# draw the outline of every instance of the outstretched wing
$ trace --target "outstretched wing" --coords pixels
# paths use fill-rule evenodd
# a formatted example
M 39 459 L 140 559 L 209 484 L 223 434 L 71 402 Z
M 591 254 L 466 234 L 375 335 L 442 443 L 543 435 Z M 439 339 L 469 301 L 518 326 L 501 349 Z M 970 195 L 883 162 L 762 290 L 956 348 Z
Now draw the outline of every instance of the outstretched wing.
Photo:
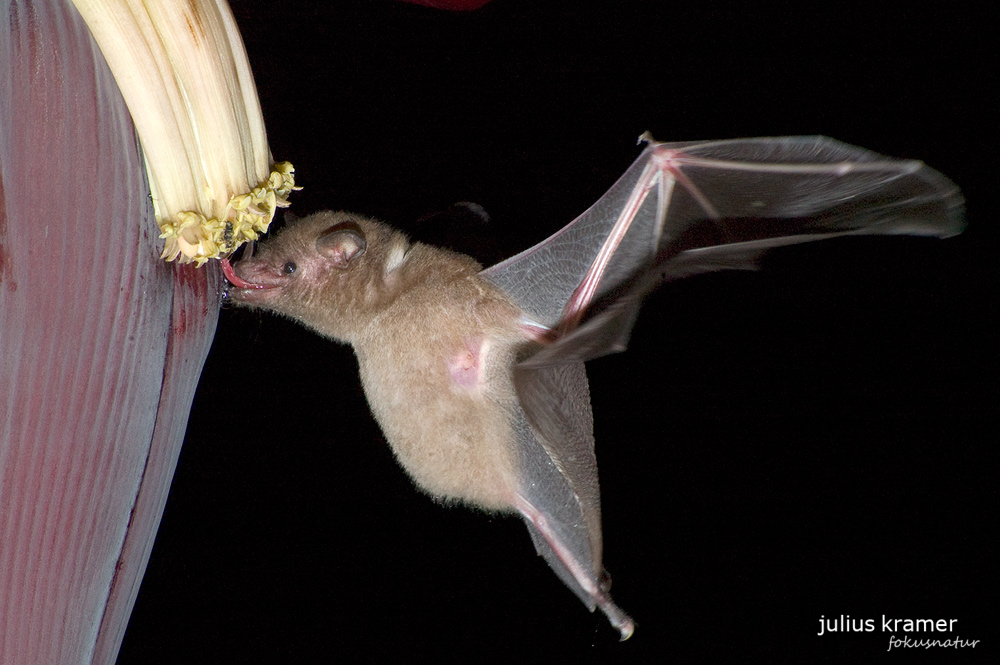
M 649 145 L 607 193 L 577 219 L 545 241 L 483 272 L 483 276 L 506 291 L 553 341 L 567 336 L 595 312 L 594 303 L 603 300 L 605 307 L 626 293 L 632 318 L 619 314 L 615 319 L 632 322 L 642 296 L 661 281 L 713 270 L 753 267 L 755 258 L 772 247 L 849 234 L 899 234 L 947 237 L 959 233 L 963 226 L 963 200 L 957 187 L 944 176 L 918 161 L 891 158 L 824 137 L 782 137 Z M 584 359 L 625 348 L 619 331 L 603 344 L 592 338 L 584 353 L 565 357 Z M 556 354 L 554 348 L 536 363 Z
M 643 297 L 660 282 L 708 271 L 754 267 L 757 258 L 769 248 L 848 234 L 908 234 L 946 237 L 961 231 L 963 200 L 955 184 L 918 161 L 892 159 L 824 137 L 788 137 L 649 145 L 612 188 L 586 212 L 549 239 L 481 273 L 507 292 L 526 312 L 525 327 L 546 344 L 515 368 L 515 384 L 521 409 L 517 443 L 521 469 L 521 511 L 536 546 L 563 581 L 592 609 L 600 607 L 625 640 L 633 630 L 633 621 L 611 601 L 601 558 L 600 504 L 589 397 L 583 361 L 625 348 Z

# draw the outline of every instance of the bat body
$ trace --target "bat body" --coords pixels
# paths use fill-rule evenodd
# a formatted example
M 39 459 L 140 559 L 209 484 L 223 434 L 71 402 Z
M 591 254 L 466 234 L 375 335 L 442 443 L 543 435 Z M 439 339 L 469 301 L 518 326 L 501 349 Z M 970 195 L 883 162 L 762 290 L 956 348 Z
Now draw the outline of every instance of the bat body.
M 348 213 L 324 212 L 299 220 L 262 245 L 259 254 L 226 269 L 232 302 L 280 313 L 355 349 L 366 397 L 398 459 L 419 487 L 436 497 L 522 515 L 539 553 L 591 610 L 599 606 L 624 639 L 631 635 L 634 623 L 609 597 L 610 579 L 603 569 L 599 488 L 585 360 L 624 348 L 643 296 L 661 281 L 712 270 L 753 267 L 756 257 L 771 247 L 848 234 L 953 235 L 962 229 L 962 198 L 952 182 L 918 162 L 892 159 L 821 137 L 795 137 L 651 145 L 597 204 L 550 239 L 486 271 L 469 257 L 410 241 L 402 234 L 379 222 Z

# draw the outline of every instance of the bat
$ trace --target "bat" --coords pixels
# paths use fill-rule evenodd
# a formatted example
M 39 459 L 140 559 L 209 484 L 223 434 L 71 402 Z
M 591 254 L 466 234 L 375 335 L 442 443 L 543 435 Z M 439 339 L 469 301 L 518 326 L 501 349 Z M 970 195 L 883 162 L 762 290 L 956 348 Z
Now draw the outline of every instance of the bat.
M 625 640 L 634 632 L 634 620 L 614 603 L 603 562 L 599 486 L 585 360 L 625 349 L 643 297 L 661 282 L 710 271 L 754 268 L 759 257 L 770 248 L 845 235 L 896 234 L 948 237 L 963 229 L 963 198 L 953 182 L 920 162 L 890 158 L 824 137 L 763 138 L 659 144 L 644 136 L 649 145 L 606 194 L 578 218 L 545 241 L 484 271 L 471 257 L 408 240 L 404 234 L 376 220 L 345 212 L 322 212 L 297 220 L 261 244 L 258 254 L 225 267 L 230 302 L 287 316 L 331 339 L 350 344 L 357 355 L 361 380 L 370 407 L 395 455 L 417 486 L 435 498 L 521 515 L 539 554 L 591 611 L 599 607 Z

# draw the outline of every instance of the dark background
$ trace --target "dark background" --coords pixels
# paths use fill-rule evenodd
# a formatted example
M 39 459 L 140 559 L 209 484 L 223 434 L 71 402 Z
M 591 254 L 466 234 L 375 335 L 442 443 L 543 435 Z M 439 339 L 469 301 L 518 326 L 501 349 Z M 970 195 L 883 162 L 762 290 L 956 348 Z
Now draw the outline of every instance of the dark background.
M 985 544 L 996 527 L 995 469 L 986 454 L 995 444 L 994 223 L 985 202 L 996 190 L 995 151 L 988 146 L 985 104 L 996 92 L 984 36 L 989 21 L 954 4 L 801 3 L 551 2 L 497 0 L 476 13 L 450 13 L 389 1 L 236 2 L 234 7 L 257 78 L 274 157 L 294 162 L 302 189 L 292 199 L 299 214 L 330 207 L 373 215 L 412 230 L 417 219 L 461 201 L 477 201 L 491 214 L 493 238 L 474 242 L 484 262 L 519 251 L 561 227 L 595 201 L 639 153 L 634 138 L 647 129 L 662 141 L 821 133 L 886 154 L 923 160 L 956 180 L 968 199 L 969 230 L 957 239 L 853 239 L 773 252 L 760 272 L 702 276 L 666 286 L 648 300 L 628 353 L 589 363 L 603 495 L 606 565 L 615 578 L 614 598 L 639 623 L 634 638 L 621 645 L 601 614 L 590 615 L 537 556 L 519 519 L 437 505 L 416 490 L 395 462 L 366 406 L 351 351 L 268 315 L 226 309 L 199 388 L 172 493 L 118 663 L 286 663 L 390 661 L 861 662 L 884 658 L 889 636 L 881 633 L 817 635 L 820 617 L 958 619 L 954 636 L 983 640 L 976 649 L 888 654 L 907 663 L 926 657 L 953 663 L 996 653 L 995 551 Z

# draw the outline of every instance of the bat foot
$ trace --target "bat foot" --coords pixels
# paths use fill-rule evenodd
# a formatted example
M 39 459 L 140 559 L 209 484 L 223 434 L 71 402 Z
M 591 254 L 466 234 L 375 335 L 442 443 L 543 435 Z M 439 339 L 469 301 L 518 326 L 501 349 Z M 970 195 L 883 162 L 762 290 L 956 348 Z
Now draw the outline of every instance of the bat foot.
M 634 632 L 635 626 L 634 620 L 613 602 L 608 594 L 601 594 L 596 600 L 598 606 L 608 619 L 612 626 L 620 632 L 620 641 L 624 641 L 630 638 Z
M 554 557 L 545 556 L 544 550 L 539 550 L 564 581 L 583 601 L 592 612 L 596 605 L 605 614 L 612 626 L 620 632 L 622 641 L 626 640 L 634 633 L 634 620 L 613 602 L 608 591 L 610 587 L 610 577 L 604 569 L 600 567 L 600 574 L 594 575 L 588 566 L 581 562 L 550 526 L 547 516 L 540 512 L 535 506 L 518 494 L 513 503 L 530 527 L 534 527 L 547 545 Z M 565 574 L 559 573 L 561 568 Z

